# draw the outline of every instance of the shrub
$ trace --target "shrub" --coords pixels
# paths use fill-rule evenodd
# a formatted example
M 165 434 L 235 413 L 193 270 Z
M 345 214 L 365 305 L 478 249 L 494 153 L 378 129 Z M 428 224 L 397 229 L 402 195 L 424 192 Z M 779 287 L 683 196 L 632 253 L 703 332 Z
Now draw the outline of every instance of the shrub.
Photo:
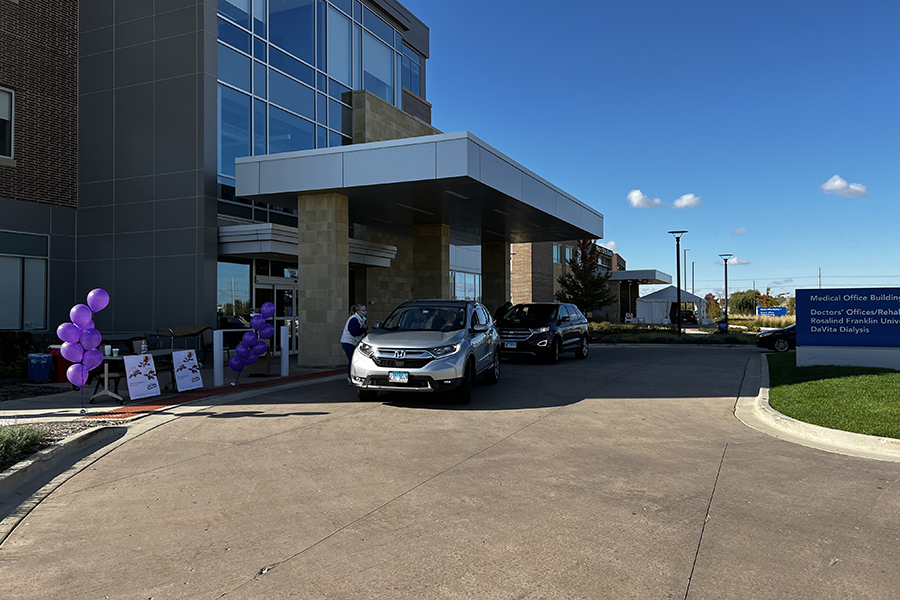
M 12 425 L 0 427 L 0 470 L 4 470 L 37 451 L 46 446 L 50 432 L 48 428 L 32 425 Z
M 30 332 L 20 332 L 6 331 L 0 333 L 0 378 L 10 378 L 23 379 L 27 377 L 28 361 L 28 354 L 33 351 L 33 340 Z

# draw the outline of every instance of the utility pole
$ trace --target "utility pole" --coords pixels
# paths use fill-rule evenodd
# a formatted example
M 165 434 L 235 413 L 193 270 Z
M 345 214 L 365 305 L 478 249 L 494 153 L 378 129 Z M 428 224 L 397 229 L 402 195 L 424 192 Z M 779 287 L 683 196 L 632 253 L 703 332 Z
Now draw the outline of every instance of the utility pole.
M 817 280 L 818 278 L 818 289 L 821 289 L 822 285 L 821 284 L 821 268 L 820 266 L 817 270 L 818 274 Z
M 232 296 L 232 316 L 236 316 L 235 298 L 235 294 L 234 277 L 231 278 Z
M 691 266 L 692 266 L 691 281 L 692 282 L 691 289 L 691 294 L 695 294 L 694 282 L 695 282 L 694 278 L 695 274 L 695 263 L 696 262 L 692 261 Z

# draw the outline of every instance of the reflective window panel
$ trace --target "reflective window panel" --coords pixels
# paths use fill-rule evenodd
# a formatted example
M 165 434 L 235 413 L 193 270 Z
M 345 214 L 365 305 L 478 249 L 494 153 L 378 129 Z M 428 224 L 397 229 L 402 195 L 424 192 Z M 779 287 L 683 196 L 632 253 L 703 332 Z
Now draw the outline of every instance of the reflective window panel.
M 330 76 L 347 85 L 351 84 L 351 28 L 350 19 L 332 7 L 328 7 L 327 36 L 327 71 Z
M 310 67 L 281 51 L 275 48 L 271 48 L 269 55 L 269 65 L 311 86 L 315 84 L 315 71 Z
M 249 156 L 251 152 L 251 138 L 250 134 L 251 114 L 251 100 L 250 96 L 219 84 L 218 93 L 218 172 L 226 175 L 235 176 L 235 158 Z
M 274 103 L 311 119 L 315 119 L 315 92 L 310 88 L 296 81 L 270 69 L 269 74 L 269 100 Z
M 311 64 L 315 62 L 314 31 L 314 0 L 269 0 L 269 41 L 299 58 Z
M 247 29 L 250 29 L 250 0 L 218 0 L 217 6 L 218 12 L 226 16 L 239 25 Z
M 310 122 L 270 105 L 269 110 L 269 154 L 311 149 L 315 148 L 315 125 Z
M 249 57 L 239 53 L 227 47 L 220 43 L 218 46 L 218 79 L 250 92 L 251 88 L 251 60 Z
M 368 32 L 364 32 L 364 60 L 363 87 L 389 103 L 394 104 L 392 80 L 393 72 L 393 50 L 373 36 Z
M 246 53 L 250 53 L 251 38 L 250 34 L 242 30 L 221 18 L 218 18 L 218 39 Z

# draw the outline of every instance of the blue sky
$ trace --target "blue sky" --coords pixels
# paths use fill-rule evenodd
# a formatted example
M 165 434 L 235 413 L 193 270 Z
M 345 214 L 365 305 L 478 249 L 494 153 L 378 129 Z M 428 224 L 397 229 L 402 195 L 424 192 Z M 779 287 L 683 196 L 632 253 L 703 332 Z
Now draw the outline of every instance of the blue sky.
M 446 132 L 467 130 L 604 214 L 607 244 L 614 243 L 630 269 L 656 268 L 675 276 L 675 242 L 667 230 L 688 229 L 682 240 L 698 294 L 721 293 L 724 268 L 718 254 L 734 253 L 729 269 L 729 292 L 771 286 L 773 294 L 817 286 L 817 268 L 822 268 L 822 287 L 900 287 L 900 3 L 895 0 L 707 2 L 638 1 L 610 2 L 480 0 L 402 0 L 405 5 L 431 28 L 431 56 L 427 65 L 427 97 L 433 106 L 433 125 Z

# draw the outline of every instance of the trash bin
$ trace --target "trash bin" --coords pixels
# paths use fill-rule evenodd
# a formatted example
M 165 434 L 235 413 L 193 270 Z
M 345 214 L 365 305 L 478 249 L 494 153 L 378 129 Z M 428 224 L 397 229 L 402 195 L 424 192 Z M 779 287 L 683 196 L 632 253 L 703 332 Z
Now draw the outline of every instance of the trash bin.
M 46 354 L 28 354 L 28 380 L 36 382 L 46 382 L 50 380 L 50 368 L 52 359 L 52 355 Z
M 51 380 L 55 382 L 67 382 L 67 369 L 72 363 L 61 355 L 61 345 L 51 345 L 49 348 L 49 352 L 52 357 L 50 376 L 51 374 Z

